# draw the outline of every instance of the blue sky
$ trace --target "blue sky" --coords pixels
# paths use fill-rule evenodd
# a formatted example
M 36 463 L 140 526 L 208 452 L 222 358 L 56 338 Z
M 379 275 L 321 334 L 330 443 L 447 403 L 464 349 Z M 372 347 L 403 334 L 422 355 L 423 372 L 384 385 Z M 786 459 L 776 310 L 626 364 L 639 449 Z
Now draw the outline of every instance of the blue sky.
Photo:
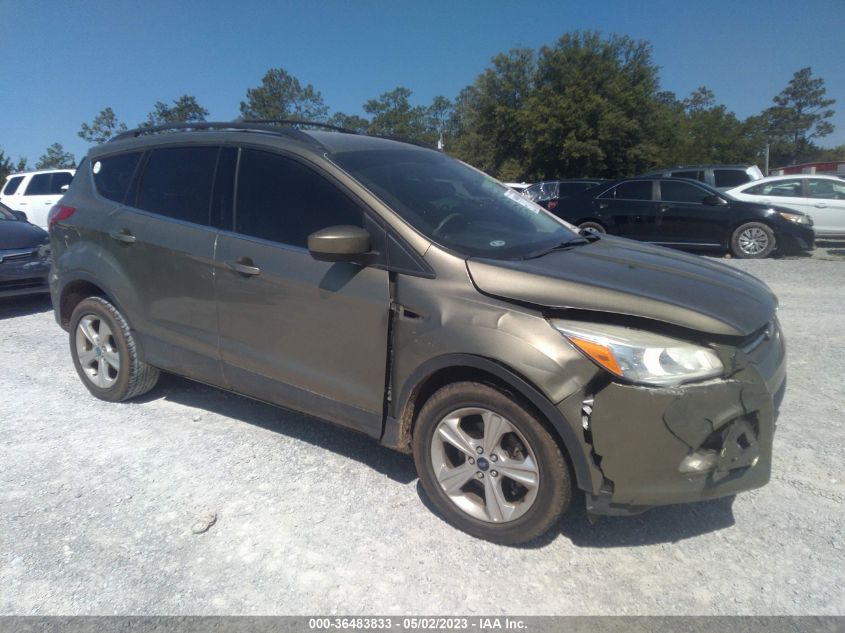
M 237 116 L 247 88 L 257 86 L 267 69 L 279 66 L 318 89 L 331 109 L 360 115 L 362 103 L 400 85 L 413 90 L 413 101 L 425 105 L 438 93 L 451 98 L 483 71 L 493 55 L 517 46 L 537 47 L 554 43 L 562 33 L 579 29 L 621 34 L 650 41 L 663 88 L 684 97 L 701 84 L 713 89 L 717 99 L 742 118 L 764 109 L 800 67 L 809 66 L 825 81 L 829 96 L 837 99 L 834 134 L 821 141 L 826 147 L 845 143 L 845 0 L 572 1 L 373 1 L 250 2 L 106 1 L 0 0 L 0 54 L 5 72 L 4 90 L 0 94 L 0 148 L 15 160 L 23 154 L 32 166 L 50 143 L 58 141 L 80 158 L 89 146 L 76 135 L 83 121 L 90 121 L 106 105 L 131 126 L 144 120 L 156 101 L 171 102 L 183 94 L 193 94 L 210 112 L 210 120 L 229 120 Z

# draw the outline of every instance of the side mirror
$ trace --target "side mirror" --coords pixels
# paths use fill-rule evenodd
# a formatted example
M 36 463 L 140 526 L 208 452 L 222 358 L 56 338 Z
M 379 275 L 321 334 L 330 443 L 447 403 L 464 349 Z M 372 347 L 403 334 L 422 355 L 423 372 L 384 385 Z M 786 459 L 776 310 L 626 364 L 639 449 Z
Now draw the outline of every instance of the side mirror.
M 61 193 L 65 193 L 67 192 L 69 188 L 69 184 L 65 184 L 64 186 L 63 184 L 60 188 Z
M 361 256 L 371 251 L 371 239 L 369 233 L 361 227 L 342 225 L 325 228 L 311 234 L 308 238 L 308 249 L 312 257 L 319 261 L 335 262 L 346 261 L 352 262 L 360 260 Z
M 25 212 L 17 210 L 12 210 L 12 212 L 16 219 L 20 221 L 27 222 L 28 218 Z
M 702 203 L 709 206 L 718 206 L 726 204 L 726 200 L 716 195 L 712 194 L 704 197 Z

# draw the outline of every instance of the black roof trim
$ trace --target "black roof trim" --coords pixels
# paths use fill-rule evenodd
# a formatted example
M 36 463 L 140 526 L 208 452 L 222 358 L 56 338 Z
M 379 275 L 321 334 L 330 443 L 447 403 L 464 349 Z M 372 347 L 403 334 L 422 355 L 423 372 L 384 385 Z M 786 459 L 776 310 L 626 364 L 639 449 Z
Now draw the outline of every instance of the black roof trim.
M 212 130 L 231 131 L 252 131 L 266 133 L 295 138 L 309 144 L 323 146 L 311 136 L 294 127 L 283 128 L 279 125 L 296 126 L 307 126 L 361 136 L 397 141 L 429 149 L 439 149 L 428 142 L 394 136 L 364 134 L 342 127 L 324 123 L 297 119 L 252 119 L 223 122 L 209 122 L 205 121 L 189 122 L 154 125 L 144 125 L 121 133 L 111 138 L 109 142 L 138 138 L 143 135 L 172 131 L 208 131 Z
M 144 135 L 170 131 L 203 131 L 212 130 L 253 131 L 267 133 L 296 138 L 311 144 L 315 142 L 313 138 L 294 128 L 280 128 L 279 124 L 292 125 L 305 125 L 331 129 L 342 132 L 355 134 L 355 132 L 331 125 L 301 120 L 294 120 L 281 119 L 277 120 L 259 120 L 219 122 L 210 122 L 204 121 L 164 124 L 152 126 L 143 126 L 123 132 L 113 137 L 109 142 L 135 138 Z

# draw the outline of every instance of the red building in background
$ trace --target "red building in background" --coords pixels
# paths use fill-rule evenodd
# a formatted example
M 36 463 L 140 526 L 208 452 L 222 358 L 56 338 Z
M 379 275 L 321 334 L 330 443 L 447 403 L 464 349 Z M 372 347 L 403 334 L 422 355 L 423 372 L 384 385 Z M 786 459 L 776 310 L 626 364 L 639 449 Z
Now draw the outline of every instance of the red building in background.
M 819 162 L 799 164 L 770 169 L 768 174 L 773 176 L 799 174 L 816 174 L 831 175 L 845 177 L 845 161 L 833 161 L 831 162 Z

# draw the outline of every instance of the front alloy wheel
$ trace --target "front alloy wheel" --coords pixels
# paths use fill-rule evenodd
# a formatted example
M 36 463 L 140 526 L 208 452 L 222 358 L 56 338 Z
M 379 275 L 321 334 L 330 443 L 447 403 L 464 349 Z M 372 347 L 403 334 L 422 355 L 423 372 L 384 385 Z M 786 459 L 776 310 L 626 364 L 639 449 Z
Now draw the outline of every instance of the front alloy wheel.
M 500 414 L 485 408 L 472 407 L 459 409 L 449 414 L 440 421 L 431 444 L 431 460 L 438 483 L 454 504 L 469 515 L 480 520 L 495 523 L 511 521 L 525 514 L 536 500 L 540 476 L 534 452 L 523 436 Z
M 448 522 L 471 535 L 502 544 L 519 544 L 535 538 L 548 531 L 569 506 L 573 491 L 566 459 L 550 429 L 531 407 L 516 396 L 507 395 L 493 386 L 474 382 L 456 382 L 440 388 L 422 405 L 413 430 L 413 453 L 421 485 L 427 496 Z
M 776 248 L 776 239 L 773 230 L 766 224 L 759 222 L 749 222 L 737 228 L 731 236 L 731 249 L 734 255 L 739 258 L 757 259 L 766 257 Z

